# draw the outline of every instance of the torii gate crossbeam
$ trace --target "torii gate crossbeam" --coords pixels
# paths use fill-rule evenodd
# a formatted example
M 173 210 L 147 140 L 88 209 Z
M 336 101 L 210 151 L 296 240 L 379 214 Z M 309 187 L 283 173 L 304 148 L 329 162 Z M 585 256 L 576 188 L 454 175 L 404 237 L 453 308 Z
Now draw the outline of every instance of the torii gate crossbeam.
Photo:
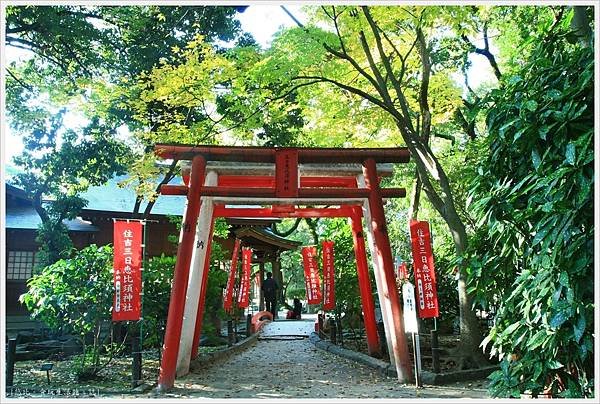
M 405 382 L 413 378 L 402 320 L 402 310 L 395 281 L 395 274 L 384 214 L 383 198 L 406 196 L 403 188 L 380 188 L 376 163 L 405 163 L 410 159 L 407 148 L 369 149 L 280 148 L 205 146 L 155 145 L 156 154 L 161 157 L 192 161 L 191 168 L 183 172 L 185 186 L 162 186 L 161 194 L 186 195 L 187 202 L 184 214 L 176 262 L 158 385 L 158 389 L 164 391 L 173 387 L 176 376 L 188 373 L 190 358 L 196 355 L 201 325 L 208 267 L 212 226 L 215 217 L 240 214 L 244 208 L 229 208 L 222 204 L 253 200 L 272 207 L 244 211 L 250 215 L 268 214 L 275 217 L 348 217 L 352 228 L 363 309 L 365 313 L 373 311 L 366 296 L 370 296 L 366 258 L 362 227 L 362 210 L 366 220 L 373 263 L 391 363 L 395 365 L 399 381 Z M 265 176 L 247 175 L 219 175 L 219 167 L 207 169 L 207 162 L 270 163 L 275 175 Z M 328 168 L 335 164 L 362 164 L 362 174 L 350 176 L 301 176 L 300 164 L 327 165 L 321 170 L 329 173 Z M 295 206 L 310 204 L 321 205 L 339 201 L 339 208 L 298 208 Z M 378 340 L 368 331 L 369 351 L 377 349 Z

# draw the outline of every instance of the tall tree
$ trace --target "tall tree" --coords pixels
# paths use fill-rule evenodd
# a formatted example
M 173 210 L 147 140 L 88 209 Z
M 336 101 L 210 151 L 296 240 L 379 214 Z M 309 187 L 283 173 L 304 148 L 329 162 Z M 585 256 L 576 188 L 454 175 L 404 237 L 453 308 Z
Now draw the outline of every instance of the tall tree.
M 320 16 L 330 24 L 333 32 L 326 32 L 311 26 L 287 31 L 274 42 L 268 61 L 261 66 L 257 75 L 271 74 L 287 85 L 281 87 L 287 90 L 308 87 L 334 86 L 348 97 L 356 99 L 362 113 L 367 110 L 380 116 L 377 131 L 390 134 L 396 131 L 401 137 L 393 143 L 406 144 L 413 156 L 418 175 L 428 199 L 443 218 L 450 229 L 458 257 L 463 254 L 468 244 L 466 229 L 456 209 L 451 186 L 444 169 L 430 146 L 433 124 L 444 116 L 444 103 L 440 100 L 432 109 L 430 88 L 433 78 L 438 81 L 442 76 L 444 55 L 435 34 L 436 13 L 433 8 L 365 7 L 322 7 Z M 461 327 L 461 352 L 464 363 L 476 366 L 484 363 L 485 359 L 478 347 L 481 335 L 466 287 L 466 270 L 461 266 L 458 281 Z

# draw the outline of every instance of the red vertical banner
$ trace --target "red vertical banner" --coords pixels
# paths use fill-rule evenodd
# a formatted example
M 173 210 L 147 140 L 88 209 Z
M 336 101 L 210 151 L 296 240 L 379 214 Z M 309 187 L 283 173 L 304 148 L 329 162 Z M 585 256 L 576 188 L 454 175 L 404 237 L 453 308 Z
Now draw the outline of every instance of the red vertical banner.
M 322 298 L 321 294 L 319 274 L 316 257 L 316 247 L 314 246 L 302 247 L 303 262 L 304 266 L 305 281 L 308 304 L 317 304 L 321 303 Z
M 397 278 L 402 282 L 408 280 L 408 270 L 405 262 L 400 262 L 397 267 Z
M 277 197 L 298 197 L 298 151 L 295 149 L 281 149 L 276 150 L 275 161 L 276 171 L 275 175 L 276 185 L 276 193 Z
M 249 306 L 249 300 L 250 280 L 251 270 L 252 248 L 242 248 L 242 274 L 241 278 L 239 291 L 238 296 L 238 308 L 245 308 Z
M 237 270 L 237 266 L 238 258 L 241 242 L 241 240 L 236 238 L 234 245 L 229 275 L 225 291 L 224 299 L 223 304 L 225 311 L 230 311 L 232 306 L 234 285 L 235 285 L 235 278 Z
M 323 310 L 333 310 L 335 306 L 335 283 L 334 278 L 335 274 L 334 269 L 334 241 L 323 241 L 322 243 L 323 287 Z
M 124 321 L 139 320 L 141 315 L 141 296 L 142 286 L 141 277 L 142 255 L 142 223 L 139 221 L 115 221 L 113 238 L 114 248 L 114 255 L 113 266 L 114 274 L 113 278 L 114 284 L 114 295 L 112 317 L 113 321 Z
M 424 221 L 418 221 L 412 220 L 410 223 L 410 231 L 412 244 L 413 264 L 415 275 L 415 287 L 417 294 L 417 304 L 419 317 L 424 318 L 439 317 L 439 308 L 437 296 L 437 288 L 429 227 L 428 223 Z

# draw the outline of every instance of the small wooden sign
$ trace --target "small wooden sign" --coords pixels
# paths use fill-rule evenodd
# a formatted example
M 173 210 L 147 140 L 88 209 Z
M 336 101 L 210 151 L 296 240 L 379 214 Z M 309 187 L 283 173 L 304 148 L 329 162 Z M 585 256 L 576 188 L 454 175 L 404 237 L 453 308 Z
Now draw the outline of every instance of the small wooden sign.
M 275 161 L 276 165 L 276 196 L 286 198 L 294 198 L 298 197 L 298 151 L 295 149 L 280 149 L 276 151 L 276 157 Z

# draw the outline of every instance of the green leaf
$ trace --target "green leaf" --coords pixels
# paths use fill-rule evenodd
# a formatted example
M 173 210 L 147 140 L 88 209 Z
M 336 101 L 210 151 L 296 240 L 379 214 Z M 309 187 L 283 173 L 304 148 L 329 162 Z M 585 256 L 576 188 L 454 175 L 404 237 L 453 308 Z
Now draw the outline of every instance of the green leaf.
M 564 366 L 564 365 L 557 360 L 556 359 L 552 359 L 546 363 L 546 367 L 550 369 L 558 369 Z
M 568 320 L 568 312 L 564 311 L 560 311 L 556 313 L 555 313 L 551 320 L 550 321 L 549 325 L 553 328 L 559 328 L 562 324 Z
M 568 274 L 564 271 L 560 273 L 559 280 L 560 285 L 567 287 L 569 285 L 569 281 Z
M 553 100 L 558 100 L 560 97 L 561 99 L 562 94 L 559 90 L 555 89 L 552 89 L 548 91 L 546 95 Z
M 573 142 L 569 142 L 569 144 L 567 145 L 565 157 L 566 157 L 566 162 L 571 165 L 575 165 L 576 157 L 576 150 L 575 146 Z
M 538 152 L 534 149 L 531 153 L 532 162 L 535 169 L 537 170 L 541 163 L 541 160 Z
M 516 118 L 508 122 L 501 127 L 500 127 L 498 131 L 501 136 L 504 136 L 504 134 L 506 131 L 508 129 L 514 125 L 514 124 L 520 120 L 519 118 Z
M 586 327 L 586 321 L 585 317 L 583 313 L 580 313 L 579 317 L 576 324 L 574 324 L 573 329 L 574 327 L 574 332 L 575 342 L 578 343 L 583 335 Z
M 521 325 L 520 322 L 515 322 L 517 323 L 512 324 L 505 329 L 502 333 L 503 336 L 507 336 L 510 335 Z
M 529 128 L 525 127 L 516 132 L 513 138 L 513 143 L 517 141 L 525 132 L 525 131 Z
M 534 100 L 528 100 L 524 105 L 524 107 L 528 110 L 532 112 L 535 112 L 538 106 L 538 103 Z
M 509 78 L 508 82 L 510 85 L 514 85 L 522 81 L 523 81 L 522 77 L 516 75 Z
M 547 336 L 546 331 L 544 330 L 540 330 L 528 341 L 527 346 L 528 349 L 532 350 L 538 347 L 543 343 Z
M 550 229 L 550 226 L 545 226 L 545 227 L 538 231 L 535 236 L 532 242 L 532 246 L 534 246 L 538 244 L 547 234 Z

